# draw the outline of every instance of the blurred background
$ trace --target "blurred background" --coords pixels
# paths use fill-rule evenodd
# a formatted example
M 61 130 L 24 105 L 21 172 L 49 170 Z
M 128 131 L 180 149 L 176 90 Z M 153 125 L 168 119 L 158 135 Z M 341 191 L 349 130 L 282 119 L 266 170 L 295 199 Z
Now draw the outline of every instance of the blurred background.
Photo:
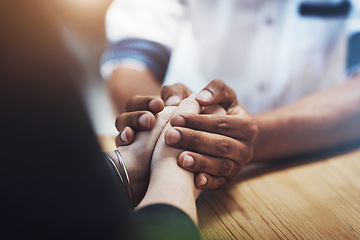
M 116 135 L 117 132 L 114 126 L 115 117 L 113 113 L 112 107 L 106 91 L 106 81 L 102 79 L 99 73 L 99 65 L 102 54 L 107 45 L 105 34 L 105 13 L 112 0 L 57 0 L 53 1 L 55 14 L 59 21 L 64 39 L 72 53 L 78 61 L 82 69 L 84 76 L 82 84 L 83 94 L 87 107 L 95 129 L 96 133 L 100 135 Z

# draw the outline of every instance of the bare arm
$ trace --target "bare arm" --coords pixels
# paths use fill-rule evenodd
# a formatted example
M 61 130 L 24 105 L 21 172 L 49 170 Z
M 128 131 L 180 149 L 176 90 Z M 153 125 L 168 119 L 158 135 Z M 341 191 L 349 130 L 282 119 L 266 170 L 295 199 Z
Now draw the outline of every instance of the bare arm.
M 254 122 L 258 129 L 258 135 L 253 146 L 251 141 L 241 141 L 249 143 L 247 149 L 254 149 L 252 161 L 264 161 L 292 156 L 298 154 L 330 147 L 355 140 L 360 138 L 360 76 L 358 75 L 346 82 L 330 89 L 315 93 L 286 106 L 253 116 L 253 121 L 248 121 L 248 123 Z M 230 110 L 225 118 L 212 121 L 211 117 L 204 118 L 204 115 L 186 114 L 186 119 L 180 126 L 206 132 L 217 133 L 211 137 L 219 139 L 226 129 L 233 134 L 241 133 L 255 124 L 248 125 L 239 128 L 238 122 L 248 119 L 248 117 L 240 117 Z M 181 153 L 178 160 L 179 165 L 190 171 L 197 173 L 203 172 L 224 177 L 227 181 L 217 181 L 217 184 L 206 184 L 207 189 L 218 188 L 232 178 L 231 173 L 240 171 L 242 165 L 231 164 L 227 161 L 219 161 L 221 157 L 215 161 L 207 155 L 195 159 L 191 167 L 184 166 Z M 217 104 L 227 99 L 227 105 L 236 106 L 236 95 L 226 94 L 230 88 L 218 81 L 213 81 L 203 90 L 207 90 L 209 99 L 200 101 L 201 105 L 210 105 Z M 189 147 L 185 147 L 187 142 L 186 138 L 181 138 L 177 145 L 180 149 L 189 150 Z M 205 141 L 198 146 L 208 146 Z M 242 158 L 239 162 L 246 162 L 247 158 Z M 194 124 L 200 122 L 202 124 Z M 222 123 L 220 128 L 219 123 Z
M 297 154 L 316 150 L 333 146 L 338 144 L 345 143 L 360 138 L 360 76 L 358 75 L 348 81 L 332 88 L 321 92 L 315 93 L 286 106 L 253 116 L 256 122 L 259 130 L 255 144 L 253 161 L 255 161 L 286 157 Z
M 108 82 L 108 89 L 113 103 L 118 113 L 125 112 L 126 102 L 132 97 L 136 95 L 147 96 L 155 95 L 160 96 L 161 88 L 161 82 L 155 77 L 151 71 L 147 70 L 142 71 L 129 68 L 119 67 L 114 71 L 112 76 Z
M 152 204 L 161 203 L 169 204 L 180 209 L 189 215 L 196 224 L 197 222 L 197 217 L 195 200 L 199 193 L 199 192 L 194 185 L 194 174 L 179 167 L 177 163 L 177 157 L 183 151 L 168 146 L 165 141 L 165 137 L 169 132 L 169 130 L 173 130 L 169 122 L 165 127 L 155 147 L 151 164 L 151 170 L 149 186 L 144 198 L 139 204 L 138 209 Z M 176 112 L 177 114 L 182 113 L 198 113 L 200 110 L 199 104 L 194 99 L 187 98 L 181 102 Z

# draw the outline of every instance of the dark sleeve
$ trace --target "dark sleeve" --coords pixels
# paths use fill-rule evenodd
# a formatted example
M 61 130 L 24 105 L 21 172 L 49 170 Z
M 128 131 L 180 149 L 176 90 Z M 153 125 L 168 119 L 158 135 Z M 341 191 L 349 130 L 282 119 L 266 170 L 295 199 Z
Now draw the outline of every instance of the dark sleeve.
M 158 204 L 154 205 L 151 205 L 134 212 L 132 215 L 132 224 L 133 228 L 131 232 L 131 239 L 152 239 L 156 240 L 169 239 L 173 240 L 180 239 L 184 239 L 188 240 L 195 239 L 200 239 L 199 233 L 197 228 L 194 222 L 190 218 L 187 214 L 175 207 L 165 204 Z

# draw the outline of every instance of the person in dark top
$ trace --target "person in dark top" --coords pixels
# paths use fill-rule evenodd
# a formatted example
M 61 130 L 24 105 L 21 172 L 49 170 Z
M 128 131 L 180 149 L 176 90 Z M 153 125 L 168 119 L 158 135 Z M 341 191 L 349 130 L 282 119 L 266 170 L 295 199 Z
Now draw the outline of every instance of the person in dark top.
M 131 147 L 122 147 L 118 149 L 120 156 L 113 153 L 103 154 L 100 149 L 80 96 L 76 80 L 81 77 L 74 61 L 61 40 L 57 26 L 50 13 L 51 2 L 36 0 L 30 1 L 13 0 L 1 2 L 0 10 L 1 41 L 0 46 L 1 52 L 0 56 L 1 152 L 0 182 L 1 196 L 1 239 L 200 239 L 196 224 L 196 212 L 195 199 L 199 193 L 193 183 L 193 174 L 183 170 L 177 166 L 176 159 L 179 150 L 167 146 L 163 137 L 163 129 L 174 109 L 169 107 L 157 116 L 155 129 L 138 135 Z M 187 99 L 176 111 L 183 109 L 198 111 L 199 105 L 192 99 Z M 140 202 L 133 212 L 128 206 L 129 197 L 136 202 Z

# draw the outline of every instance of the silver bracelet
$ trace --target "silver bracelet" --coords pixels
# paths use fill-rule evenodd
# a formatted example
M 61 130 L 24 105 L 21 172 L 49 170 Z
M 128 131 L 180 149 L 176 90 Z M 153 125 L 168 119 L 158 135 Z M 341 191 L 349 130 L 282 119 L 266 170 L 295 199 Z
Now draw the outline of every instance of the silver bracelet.
M 125 184 L 123 179 L 119 171 L 118 170 L 118 169 L 112 158 L 106 153 L 104 153 L 105 156 L 110 162 L 113 166 L 117 173 L 123 184 Z
M 119 169 L 114 161 L 107 153 L 103 153 L 107 159 L 111 163 L 118 175 L 125 188 L 124 190 L 124 194 L 126 195 L 128 201 L 128 205 L 130 209 L 133 209 L 132 196 L 132 191 L 131 191 L 129 178 L 124 164 L 121 156 L 119 152 L 116 149 L 115 154 L 116 154 L 121 166 L 122 166 L 123 171 L 118 171 L 120 170 Z M 121 172 L 122 172 L 124 173 L 122 174 Z
M 114 151 L 119 161 L 122 168 L 124 174 L 122 178 L 124 181 L 125 186 L 126 184 L 127 189 L 127 193 L 130 201 L 132 202 L 132 194 L 131 185 L 128 173 L 123 160 L 121 155 L 119 151 L 117 150 Z M 125 174 L 125 178 L 124 176 Z

